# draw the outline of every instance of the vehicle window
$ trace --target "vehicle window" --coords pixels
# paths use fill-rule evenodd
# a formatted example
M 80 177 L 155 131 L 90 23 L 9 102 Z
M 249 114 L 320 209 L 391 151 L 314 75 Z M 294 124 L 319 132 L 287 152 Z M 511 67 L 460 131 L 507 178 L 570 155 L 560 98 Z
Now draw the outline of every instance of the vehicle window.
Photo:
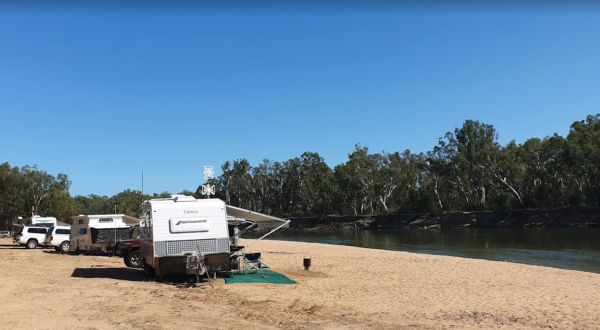
M 47 229 L 41 228 L 28 228 L 28 233 L 42 234 L 46 234 L 47 233 Z
M 70 230 L 68 229 L 57 229 L 56 232 L 56 234 L 70 234 Z
M 85 228 L 80 228 L 79 230 L 79 234 L 81 235 L 85 235 L 87 233 L 87 229 Z
M 99 221 L 100 223 L 104 223 L 113 222 L 113 218 L 100 218 Z

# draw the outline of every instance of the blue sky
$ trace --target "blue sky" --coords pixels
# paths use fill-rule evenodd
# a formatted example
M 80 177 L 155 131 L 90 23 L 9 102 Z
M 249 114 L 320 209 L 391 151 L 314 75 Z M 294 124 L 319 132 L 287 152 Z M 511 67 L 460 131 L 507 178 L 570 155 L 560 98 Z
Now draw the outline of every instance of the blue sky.
M 470 8 L 466 6 L 452 9 L 416 8 L 345 9 L 337 8 L 192 8 L 140 10 L 133 8 L 4 8 L 0 9 L 0 160 L 16 165 L 35 164 L 51 173 L 66 172 L 72 180 L 72 194 L 114 194 L 126 188 L 140 189 L 140 172 L 144 170 L 146 192 L 193 190 L 202 180 L 202 165 L 211 164 L 218 166 L 228 159 L 248 158 L 254 165 L 264 158 L 283 161 L 307 151 L 318 151 L 331 166 L 342 163 L 357 142 L 375 151 L 429 151 L 441 136 L 467 119 L 477 119 L 494 125 L 500 133 L 500 142 L 567 133 L 570 123 L 600 111 L 600 42 L 600 11 L 595 8 L 574 8 L 539 11 L 532 8 Z

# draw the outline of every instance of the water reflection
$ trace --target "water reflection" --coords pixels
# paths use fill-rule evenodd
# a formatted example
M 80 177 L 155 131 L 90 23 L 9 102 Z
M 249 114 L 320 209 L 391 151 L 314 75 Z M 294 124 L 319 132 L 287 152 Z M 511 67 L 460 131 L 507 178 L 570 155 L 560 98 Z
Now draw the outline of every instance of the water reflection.
M 357 246 L 371 248 L 465 257 L 516 262 L 600 273 L 600 228 L 563 228 L 509 229 L 466 229 L 458 228 L 443 230 L 374 230 L 366 231 L 344 230 L 309 232 L 280 232 L 273 235 L 270 239 L 288 240 Z

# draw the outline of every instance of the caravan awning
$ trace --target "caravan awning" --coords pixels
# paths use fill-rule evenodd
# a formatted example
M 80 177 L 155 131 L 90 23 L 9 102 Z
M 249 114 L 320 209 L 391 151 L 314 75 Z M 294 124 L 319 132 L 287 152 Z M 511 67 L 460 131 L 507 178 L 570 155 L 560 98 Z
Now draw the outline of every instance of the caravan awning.
M 122 215 L 122 219 L 124 223 L 131 225 L 138 225 L 140 222 L 141 221 L 137 218 L 130 216 L 126 215 Z
M 258 228 L 271 229 L 279 227 L 286 228 L 290 226 L 288 224 L 282 225 L 288 221 L 288 220 L 252 211 L 228 205 L 227 206 L 227 214 L 236 218 L 239 218 L 254 222 L 258 225 Z

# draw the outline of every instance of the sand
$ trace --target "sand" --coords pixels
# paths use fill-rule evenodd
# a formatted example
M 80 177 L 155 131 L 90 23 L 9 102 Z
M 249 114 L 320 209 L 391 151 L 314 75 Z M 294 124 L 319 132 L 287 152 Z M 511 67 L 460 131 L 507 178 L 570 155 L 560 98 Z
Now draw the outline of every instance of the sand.
M 144 282 L 140 271 L 126 268 L 120 258 L 114 257 L 61 255 L 49 250 L 27 250 L 21 247 L 13 247 L 9 239 L 1 239 L 0 247 L 0 327 L 7 329 L 108 329 L 243 328 L 421 328 L 425 329 L 454 328 L 459 329 L 480 328 L 529 329 L 545 328 L 588 329 L 600 328 L 600 274 L 589 273 L 510 263 L 319 244 L 275 241 L 261 242 L 254 247 L 263 252 L 263 260 L 273 269 L 294 278 L 298 285 L 243 284 L 225 285 L 222 279 L 214 280 L 214 289 L 206 284 L 193 288 L 171 283 Z M 312 258 L 312 269 L 307 272 L 302 269 L 302 257 Z

